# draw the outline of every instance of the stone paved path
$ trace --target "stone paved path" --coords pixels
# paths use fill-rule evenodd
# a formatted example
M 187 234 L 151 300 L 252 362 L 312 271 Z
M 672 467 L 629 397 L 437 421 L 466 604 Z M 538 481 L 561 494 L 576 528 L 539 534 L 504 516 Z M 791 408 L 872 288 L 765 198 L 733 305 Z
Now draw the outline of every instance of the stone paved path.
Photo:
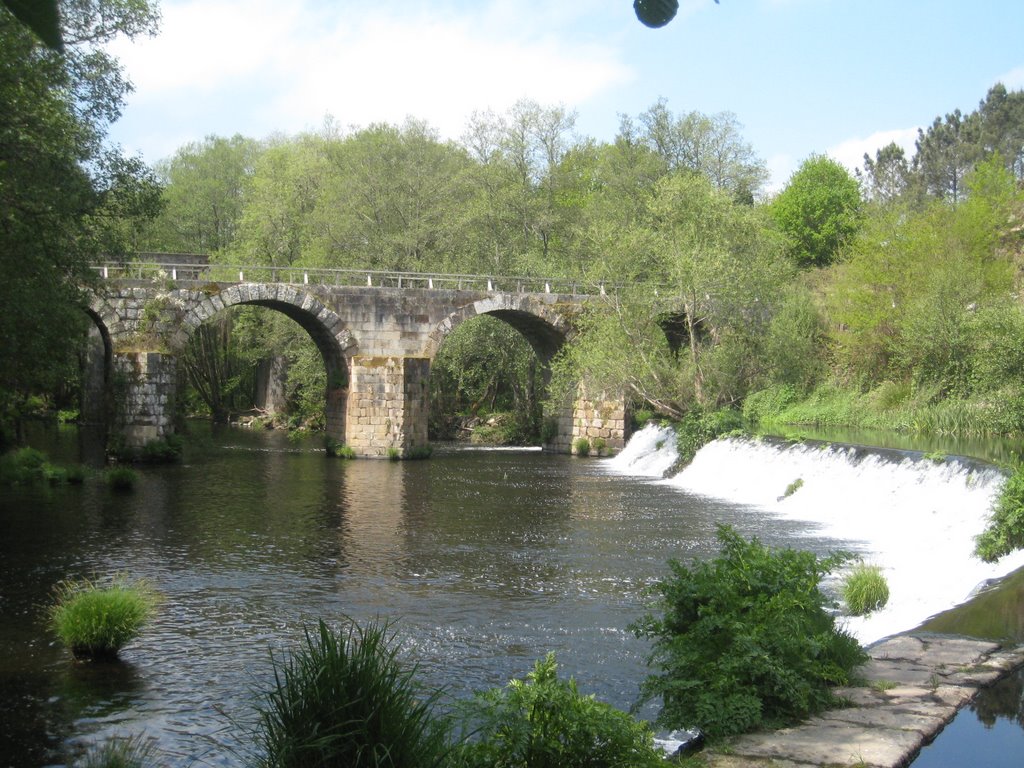
M 852 703 L 851 707 L 829 711 L 797 727 L 739 737 L 726 750 L 704 752 L 699 761 L 712 768 L 804 768 L 811 766 L 856 766 L 860 768 L 896 768 L 907 765 L 924 745 L 930 742 L 979 689 L 991 684 L 1024 663 L 1024 646 L 1004 651 L 995 643 L 944 636 L 900 635 L 868 648 L 871 658 L 862 671 L 867 686 L 844 688 L 837 692 Z

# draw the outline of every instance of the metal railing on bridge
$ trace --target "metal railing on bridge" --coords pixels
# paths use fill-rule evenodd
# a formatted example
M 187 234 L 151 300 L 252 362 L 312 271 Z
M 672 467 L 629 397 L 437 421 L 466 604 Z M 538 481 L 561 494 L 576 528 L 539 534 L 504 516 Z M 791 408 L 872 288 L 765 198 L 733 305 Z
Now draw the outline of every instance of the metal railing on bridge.
M 193 263 L 184 260 L 180 263 L 168 261 L 110 261 L 93 265 L 93 269 L 104 279 L 213 283 L 283 283 L 293 285 L 347 286 L 408 289 L 457 290 L 515 293 L 553 293 L 575 295 L 603 295 L 607 289 L 603 283 L 593 284 L 561 278 L 430 273 L 279 266 L 230 265 Z

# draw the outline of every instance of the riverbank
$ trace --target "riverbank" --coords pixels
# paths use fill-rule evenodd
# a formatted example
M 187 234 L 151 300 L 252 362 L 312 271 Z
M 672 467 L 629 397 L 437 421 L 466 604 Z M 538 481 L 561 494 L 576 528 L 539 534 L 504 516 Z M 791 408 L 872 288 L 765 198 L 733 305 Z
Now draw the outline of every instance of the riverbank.
M 847 766 L 859 768 L 900 768 L 909 764 L 926 744 L 935 738 L 963 706 L 972 701 L 979 691 L 1024 665 L 1024 644 L 1006 650 L 996 643 L 959 637 L 912 632 L 884 640 L 868 649 L 870 660 L 862 669 L 862 685 L 840 689 L 838 693 L 850 706 L 826 712 L 801 725 L 776 731 L 750 734 L 737 738 L 726 745 L 700 754 L 695 762 L 713 768 L 796 768 L 800 766 Z

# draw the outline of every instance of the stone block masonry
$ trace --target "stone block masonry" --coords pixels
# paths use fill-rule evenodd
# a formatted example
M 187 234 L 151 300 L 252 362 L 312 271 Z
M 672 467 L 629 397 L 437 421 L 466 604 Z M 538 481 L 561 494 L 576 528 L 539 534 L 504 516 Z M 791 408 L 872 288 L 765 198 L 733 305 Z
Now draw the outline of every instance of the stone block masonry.
M 140 448 L 149 442 L 166 438 L 173 430 L 174 401 L 177 381 L 177 361 L 175 356 L 154 352 L 129 352 L 114 354 L 113 359 L 114 398 L 118 410 L 117 418 L 121 425 L 121 432 L 126 448 Z
M 411 451 L 428 446 L 427 428 L 429 359 L 413 357 L 354 356 L 351 362 L 351 375 L 347 414 L 345 422 L 346 443 L 357 455 L 370 457 L 409 456 Z

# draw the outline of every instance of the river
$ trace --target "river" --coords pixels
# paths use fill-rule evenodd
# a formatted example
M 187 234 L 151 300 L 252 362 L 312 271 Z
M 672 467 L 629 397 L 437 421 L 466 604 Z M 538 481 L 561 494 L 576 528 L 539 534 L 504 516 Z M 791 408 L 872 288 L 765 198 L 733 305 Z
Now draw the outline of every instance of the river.
M 858 532 L 795 512 L 801 495 L 812 512 L 816 481 L 802 469 L 803 488 L 788 500 L 777 498 L 795 477 L 790 467 L 739 483 L 739 488 L 758 486 L 767 497 L 753 500 L 699 485 L 716 473 L 723 457 L 705 448 L 687 474 L 668 482 L 653 479 L 652 463 L 670 461 L 671 446 L 650 431 L 617 460 L 583 460 L 526 450 L 440 449 L 426 462 L 348 461 L 327 459 L 316 440 L 293 442 L 282 433 L 226 430 L 193 439 L 182 465 L 143 469 L 135 492 L 118 495 L 95 480 L 78 487 L 4 489 L 0 503 L 0 766 L 64 766 L 92 739 L 137 733 L 153 741 L 163 766 L 245 765 L 256 701 L 271 680 L 271 658 L 297 646 L 310 622 L 381 617 L 392 620 L 406 658 L 419 665 L 421 680 L 459 699 L 526 673 L 547 651 L 556 651 L 562 674 L 575 676 L 582 690 L 627 709 L 645 673 L 645 646 L 626 629 L 645 610 L 647 585 L 666 575 L 666 560 L 711 557 L 716 525 L 727 523 L 774 546 L 798 545 L 823 554 L 837 548 L 855 549 L 887 564 L 865 521 Z M 62 579 L 115 573 L 148 579 L 165 597 L 160 614 L 114 665 L 74 664 L 46 629 L 45 615 L 54 585 Z M 973 480 L 949 481 L 971 483 L 970 505 L 984 504 L 996 483 L 976 467 Z M 890 456 L 860 480 L 859 490 L 877 487 L 901 462 Z M 74 432 L 59 432 L 39 438 L 56 455 L 73 453 Z M 855 628 L 865 640 L 891 629 L 889 618 Z M 977 575 L 971 571 L 943 607 L 966 598 Z M 740 479 L 765 460 L 763 456 L 727 475 Z M 913 598 L 910 612 L 934 610 Z M 941 513 L 931 510 L 923 520 L 935 523 Z

